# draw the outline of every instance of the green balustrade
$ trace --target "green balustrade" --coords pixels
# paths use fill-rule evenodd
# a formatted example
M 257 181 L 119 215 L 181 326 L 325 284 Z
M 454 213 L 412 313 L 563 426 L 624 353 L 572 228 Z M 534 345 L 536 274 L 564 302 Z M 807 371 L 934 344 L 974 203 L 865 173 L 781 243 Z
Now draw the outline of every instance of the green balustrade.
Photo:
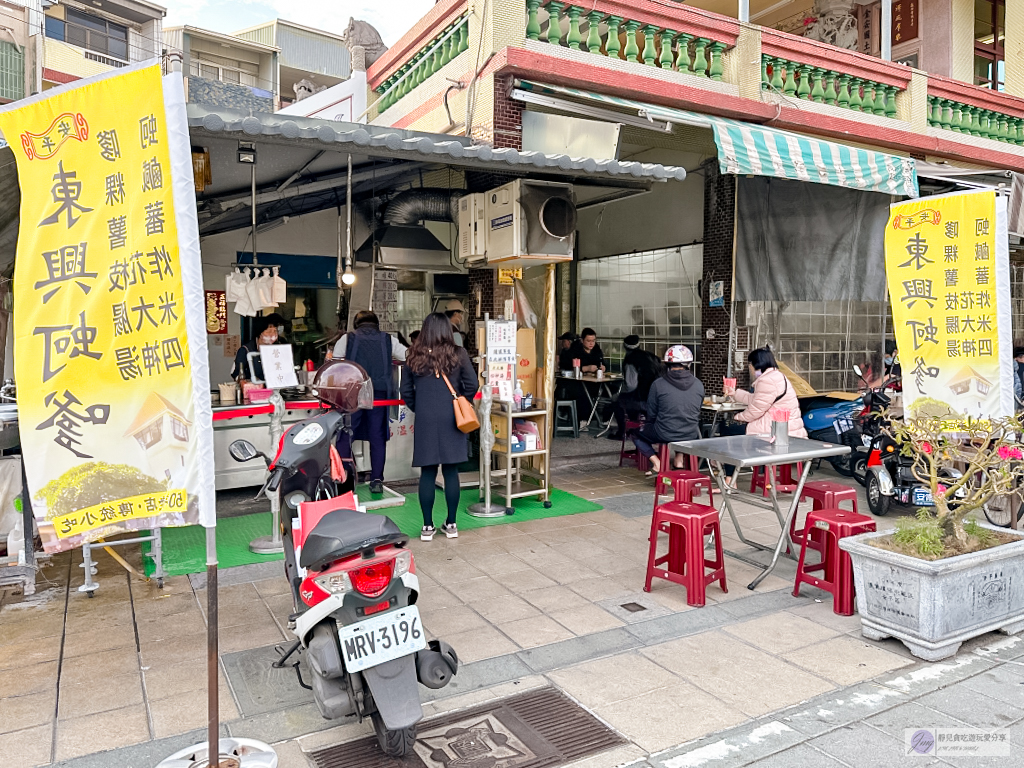
M 461 54 L 469 49 L 469 29 L 468 16 L 465 22 L 463 22 L 459 29 L 458 36 L 458 44 L 457 53 Z
M 567 9 L 567 13 L 569 20 L 569 30 L 566 40 L 567 47 L 573 50 L 582 50 L 581 44 L 582 40 L 580 29 L 580 19 L 583 9 L 575 6 L 571 6 Z
M 636 34 L 640 26 L 640 22 L 632 21 L 626 21 L 625 25 L 626 29 L 626 44 L 624 49 L 624 53 L 626 61 L 634 63 L 638 62 L 639 48 L 636 41 Z
M 784 62 L 782 59 L 776 58 L 772 60 L 772 74 L 770 84 L 773 90 L 780 93 L 784 88 L 784 83 L 783 76 Z
M 588 14 L 587 18 L 588 22 L 587 49 L 592 54 L 600 54 L 602 42 L 600 32 L 600 23 L 604 15 L 602 12 L 595 11 Z
M 563 7 L 563 3 L 553 0 L 546 4 L 545 8 L 549 14 L 549 23 L 547 35 L 547 39 L 550 44 L 559 45 L 561 37 L 560 16 L 561 11 Z
M 849 108 L 855 111 L 861 111 L 863 103 L 861 94 L 862 82 L 861 78 L 853 77 L 850 82 L 850 95 Z
M 678 50 L 676 60 L 676 70 L 680 72 L 689 73 L 691 70 L 691 61 L 689 51 L 689 46 L 693 39 L 692 35 L 684 33 L 679 35 L 677 43 Z
M 770 65 L 770 58 L 766 55 L 762 55 L 761 60 L 761 82 L 762 90 L 770 90 L 771 84 L 768 73 L 768 69 Z
M 654 66 L 657 56 L 655 45 L 655 34 L 659 31 L 659 27 L 652 25 L 646 25 L 642 30 L 644 37 L 643 62 L 649 66 Z
M 811 92 L 810 79 L 810 74 L 813 68 L 807 65 L 800 65 L 799 70 L 799 82 L 796 92 L 796 96 L 801 99 L 808 99 Z
M 468 16 L 462 16 L 402 65 L 379 87 L 375 91 L 379 96 L 376 104 L 379 115 L 393 106 L 401 99 L 442 69 L 462 52 L 468 50 Z M 541 31 L 537 15 L 542 0 L 527 0 L 527 7 L 529 15 L 528 36 L 536 35 L 530 39 L 539 39 Z
M 660 36 L 661 50 L 659 61 L 660 67 L 664 70 L 670 70 L 673 68 L 674 60 L 672 48 L 672 42 L 677 33 L 673 30 L 663 29 Z
M 723 43 L 717 42 L 712 42 L 710 47 L 711 49 L 711 60 L 709 72 L 710 78 L 715 81 L 721 81 L 723 77 L 724 71 L 723 57 L 726 47 Z
M 824 95 L 825 103 L 833 106 L 837 105 L 838 98 L 837 81 L 839 76 L 833 71 L 826 72 L 827 84 Z
M 527 39 L 536 41 L 540 39 L 541 29 L 538 16 L 539 16 L 540 0 L 527 0 L 528 23 L 526 31 Z
M 695 53 L 693 65 L 693 73 L 699 76 L 706 77 L 708 73 L 708 61 L 706 55 L 706 50 L 710 42 L 707 38 L 698 38 L 695 44 Z
M 609 16 L 607 21 L 608 27 L 608 31 L 606 47 L 606 55 L 612 58 L 620 58 L 621 44 L 619 38 L 619 28 L 623 21 L 622 17 L 614 16 Z
M 796 67 L 790 62 L 783 60 L 778 60 L 780 65 L 785 67 L 786 73 L 783 88 L 783 93 L 787 96 L 793 97 L 797 92 L 797 87 L 795 77 L 795 71 Z

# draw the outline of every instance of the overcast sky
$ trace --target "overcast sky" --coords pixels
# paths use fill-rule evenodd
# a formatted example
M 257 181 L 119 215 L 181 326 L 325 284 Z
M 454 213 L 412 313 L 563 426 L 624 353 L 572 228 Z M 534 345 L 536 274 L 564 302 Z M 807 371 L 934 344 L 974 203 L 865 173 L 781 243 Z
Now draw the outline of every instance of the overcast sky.
M 350 17 L 369 22 L 378 30 L 388 46 L 392 45 L 433 6 L 435 0 L 154 0 L 168 8 L 164 26 L 190 25 L 224 33 L 230 33 L 277 18 L 281 18 L 310 27 L 336 33 L 344 32 Z

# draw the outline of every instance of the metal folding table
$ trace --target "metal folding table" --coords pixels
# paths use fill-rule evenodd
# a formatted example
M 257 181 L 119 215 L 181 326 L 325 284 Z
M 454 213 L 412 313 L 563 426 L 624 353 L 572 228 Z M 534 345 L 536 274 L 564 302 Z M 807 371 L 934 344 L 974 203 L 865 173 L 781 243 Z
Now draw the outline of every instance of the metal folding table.
M 705 400 L 702 404 L 701 411 L 711 412 L 713 415 L 709 435 L 709 437 L 715 437 L 716 428 L 721 420 L 723 414 L 733 414 L 741 412 L 745 410 L 747 406 L 743 403 L 726 401 L 716 402 Z
M 727 551 L 730 556 L 764 570 L 747 587 L 752 590 L 775 568 L 784 545 L 788 544 L 792 553 L 797 551 L 789 535 L 790 523 L 796 513 L 804 486 L 814 459 L 843 455 L 851 451 L 848 446 L 801 438 L 789 438 L 787 447 L 776 446 L 767 435 L 739 435 L 671 443 L 673 451 L 706 459 L 721 493 L 723 508 L 727 510 L 740 541 L 753 548 L 773 552 L 770 564 L 766 567 L 761 563 Z M 731 501 L 732 497 L 741 498 L 749 504 L 773 510 L 781 527 L 779 539 L 773 547 L 749 540 L 744 536 Z M 744 468 L 764 467 L 767 474 L 766 483 L 770 493 L 768 501 L 761 495 L 728 487 L 725 482 L 724 464 Z M 776 467 L 802 463 L 803 470 L 786 514 L 781 511 L 774 480 Z
M 569 382 L 579 382 L 591 406 L 591 411 L 585 422 L 588 430 L 590 423 L 596 416 L 600 428 L 604 429 L 606 424 L 597 413 L 598 405 L 602 397 L 612 400 L 623 382 L 623 377 L 618 374 L 605 373 L 599 380 L 595 374 L 584 374 L 580 378 L 558 375 L 559 379 Z M 597 398 L 592 396 L 588 384 L 596 384 Z M 611 384 L 617 385 L 616 392 L 612 392 Z

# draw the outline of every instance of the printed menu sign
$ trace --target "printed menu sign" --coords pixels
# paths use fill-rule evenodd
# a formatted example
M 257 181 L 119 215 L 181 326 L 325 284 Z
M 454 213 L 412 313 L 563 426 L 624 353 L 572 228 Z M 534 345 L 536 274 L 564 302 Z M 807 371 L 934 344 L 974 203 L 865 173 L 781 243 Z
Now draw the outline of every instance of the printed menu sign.
M 951 420 L 998 417 L 1013 414 L 1008 238 L 1005 199 L 989 191 L 918 199 L 892 206 L 885 239 L 886 273 L 903 376 L 904 403 L 911 417 L 933 416 Z
M 15 269 L 15 370 L 19 386 L 18 409 L 25 466 L 44 549 L 54 552 L 121 531 L 213 521 L 212 441 L 206 344 L 207 318 L 204 303 L 187 130 L 180 75 L 162 78 L 159 66 L 144 66 L 80 82 L 16 104 L 0 114 L 0 126 L 16 156 L 21 193 L 21 221 Z

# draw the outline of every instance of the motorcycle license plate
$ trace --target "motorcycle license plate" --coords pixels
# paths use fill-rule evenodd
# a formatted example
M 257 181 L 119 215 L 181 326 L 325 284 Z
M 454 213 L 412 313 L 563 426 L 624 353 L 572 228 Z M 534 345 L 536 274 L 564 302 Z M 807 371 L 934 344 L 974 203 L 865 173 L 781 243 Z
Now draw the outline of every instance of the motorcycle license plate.
M 338 629 L 345 667 L 350 672 L 357 672 L 418 651 L 426 648 L 426 640 L 417 606 L 411 606 L 400 610 L 380 615 Z
M 918 488 L 913 490 L 913 504 L 917 506 L 933 506 L 934 502 L 930 490 Z

